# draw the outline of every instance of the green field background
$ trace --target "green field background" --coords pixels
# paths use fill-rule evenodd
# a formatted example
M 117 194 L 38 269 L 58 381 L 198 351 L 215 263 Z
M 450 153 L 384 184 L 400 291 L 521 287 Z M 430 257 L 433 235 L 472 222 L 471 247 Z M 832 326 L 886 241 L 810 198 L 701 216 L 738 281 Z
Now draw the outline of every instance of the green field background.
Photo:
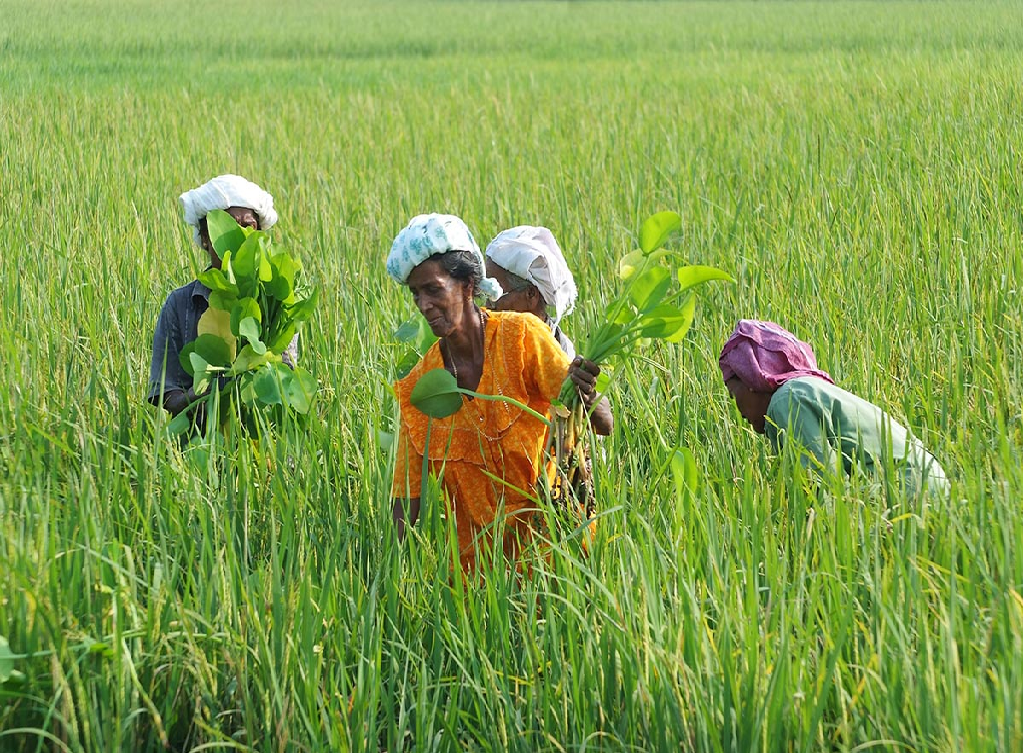
M 1023 749 L 1023 196 L 1023 4 L 1016 2 L 167 2 L 0 1 L 0 638 L 0 749 L 34 750 L 286 749 L 551 750 Z M 580 345 L 616 289 L 616 258 L 635 247 L 641 219 L 664 208 L 680 212 L 684 230 L 670 245 L 692 263 L 719 265 L 737 282 L 702 289 L 695 326 L 681 345 L 653 345 L 614 370 L 615 434 L 598 448 L 599 536 L 588 558 L 571 535 L 528 578 L 489 568 L 482 583 L 463 584 L 445 571 L 445 525 L 434 505 L 406 547 L 392 543 L 389 499 L 394 365 L 403 352 L 392 332 L 416 313 L 409 295 L 385 277 L 383 262 L 395 233 L 420 211 L 460 214 L 483 244 L 504 227 L 526 223 L 551 227 L 577 276 L 582 299 L 564 329 Z M 321 294 L 320 312 L 303 335 L 302 361 L 323 387 L 309 429 L 264 445 L 269 471 L 247 446 L 224 449 L 204 464 L 166 440 L 163 417 L 145 402 L 153 328 L 164 296 L 202 269 L 176 196 L 221 172 L 237 172 L 270 189 L 281 217 L 274 238 L 300 254 Z M 771 318 L 814 345 L 820 364 L 844 387 L 887 408 L 937 455 L 953 481 L 950 499 L 907 503 L 864 481 L 813 488 L 741 420 L 721 382 L 715 357 L 739 317 Z M 666 461 L 677 446 L 691 448 L 700 472 L 695 496 L 677 489 Z

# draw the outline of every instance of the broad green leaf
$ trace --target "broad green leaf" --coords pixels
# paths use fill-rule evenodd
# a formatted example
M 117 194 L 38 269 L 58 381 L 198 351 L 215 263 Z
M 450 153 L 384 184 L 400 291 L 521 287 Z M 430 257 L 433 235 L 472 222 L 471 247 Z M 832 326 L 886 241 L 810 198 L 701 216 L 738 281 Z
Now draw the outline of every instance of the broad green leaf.
M 275 299 L 279 301 L 287 301 L 293 292 L 291 285 L 286 279 L 278 275 L 274 275 L 272 279 L 264 288 L 267 293 Z
M 226 251 L 221 258 L 221 269 L 228 281 L 233 285 L 237 283 L 232 268 L 231 263 L 232 251 Z
M 189 376 L 193 376 L 193 370 L 190 359 L 190 355 L 194 350 L 194 341 L 185 344 L 178 356 L 180 365 Z
M 257 296 L 260 284 L 259 270 L 263 254 L 261 240 L 266 236 L 258 231 L 254 231 L 232 257 L 231 266 L 235 276 L 240 296 Z
M 273 365 L 268 364 L 257 371 L 252 384 L 253 391 L 257 399 L 262 403 L 268 405 L 277 405 L 282 403 L 282 397 L 278 377 Z
M 281 378 L 284 393 L 285 403 L 300 414 L 306 414 L 310 409 L 317 391 L 317 381 L 308 371 L 300 367 L 290 368 L 284 365 L 277 365 L 277 371 Z
M 208 333 L 203 333 L 193 343 L 193 351 L 210 365 L 225 367 L 229 366 L 233 360 L 229 345 L 221 337 Z
M 287 349 L 296 334 L 298 322 L 289 322 L 283 331 L 278 334 L 274 340 L 266 344 L 268 350 L 275 354 L 280 355 Z
M 228 344 L 230 356 L 229 362 L 234 360 L 237 349 L 237 342 L 230 326 L 230 315 L 227 311 L 210 307 L 201 317 L 197 324 L 197 335 L 210 334 L 215 335 L 223 339 Z
M 594 387 L 595 391 L 602 394 L 606 392 L 610 384 L 612 373 L 611 366 L 605 365 L 601 367 L 601 373 L 597 376 Z
M 670 460 L 670 464 L 675 483 L 677 504 L 684 509 L 688 509 L 693 501 L 697 488 L 697 465 L 694 455 L 688 448 L 680 447 L 673 450 Z
M 258 278 L 259 258 L 261 254 L 259 239 L 260 234 L 254 233 L 244 240 L 244 242 L 231 257 L 231 266 L 240 287 L 244 284 L 254 284 Z
M 252 405 L 257 399 L 253 386 L 255 379 L 255 375 L 259 372 L 246 372 L 237 378 L 241 382 L 240 391 L 240 395 L 242 402 L 248 405 Z
M 296 275 L 301 266 L 299 262 L 285 252 L 270 256 L 269 261 L 273 275 L 271 280 L 267 287 L 267 291 L 275 298 L 282 301 L 287 300 L 292 294 L 294 290 Z
M 232 333 L 237 336 L 241 336 L 240 325 L 243 319 L 248 318 L 254 318 L 258 323 L 262 323 L 262 313 L 258 303 L 254 298 L 246 297 L 237 300 L 236 304 L 229 311 L 231 312 L 230 325 Z
M 187 411 L 183 411 L 178 414 L 168 423 L 167 428 L 168 433 L 173 436 L 182 434 L 188 430 L 192 423 L 191 418 Z
M 236 295 L 228 292 L 220 291 L 211 291 L 209 299 L 209 306 L 227 312 L 231 312 L 238 300 Z
M 663 249 L 659 249 L 649 254 L 645 254 L 640 250 L 636 250 L 626 255 L 619 260 L 618 267 L 618 274 L 623 280 L 627 280 L 632 277 L 643 267 L 644 263 L 649 265 L 662 260 L 678 257 L 680 256 L 678 252 L 671 250 Z
M 201 355 L 193 351 L 189 356 L 192 367 L 195 374 L 204 373 L 208 370 L 209 364 Z
M 224 273 L 221 269 L 211 268 L 200 273 L 197 277 L 198 281 L 213 291 L 226 293 L 236 297 L 239 292 L 237 285 L 228 280 Z
M 663 298 L 670 284 L 671 274 L 667 267 L 656 265 L 646 269 L 631 285 L 629 291 L 630 298 L 640 312 L 642 313 L 657 306 Z
M 410 349 L 399 361 L 396 366 L 396 373 L 397 379 L 402 379 L 407 376 L 419 361 L 422 356 L 415 351 Z
M 247 340 L 253 351 L 257 354 L 264 354 L 267 350 L 265 345 L 260 338 L 261 333 L 259 323 L 252 317 L 246 317 L 239 323 L 239 335 Z
M 621 299 L 614 300 L 605 308 L 604 317 L 607 323 L 615 325 L 622 325 L 627 324 L 635 319 L 636 313 L 632 305 L 627 302 L 623 303 Z
M 736 281 L 729 274 L 715 267 L 696 265 L 689 265 L 680 268 L 678 271 L 678 280 L 681 286 L 681 290 L 684 291 L 696 285 L 713 280 L 722 280 L 733 283 Z
M 694 320 L 697 300 L 695 295 L 690 294 L 680 308 L 685 319 L 684 326 L 680 328 L 672 335 L 664 339 L 668 342 L 680 342 L 688 332 Z
M 462 396 L 459 390 L 454 376 L 446 370 L 441 368 L 435 368 L 422 375 L 413 388 L 410 397 L 411 403 L 424 414 L 433 418 L 444 418 L 457 412 L 462 407 Z
M 294 285 L 298 272 L 302 270 L 302 263 L 298 258 L 285 251 L 281 251 L 271 257 L 277 269 L 278 273 L 288 280 L 290 284 Z
M 209 382 L 209 363 L 204 360 L 198 353 L 192 352 L 189 357 L 193 370 L 193 392 L 197 395 L 203 394 Z
M 624 280 L 631 278 L 642 265 L 644 261 L 645 257 L 642 250 L 635 250 L 625 255 L 619 259 L 618 266 L 618 276 Z
M 211 242 L 218 255 L 222 258 L 226 252 L 238 249 L 246 241 L 244 233 L 232 216 L 223 210 L 213 210 L 206 215 L 207 226 Z
M 640 320 L 640 333 L 642 337 L 662 339 L 672 342 L 676 342 L 684 336 L 692 322 L 692 315 L 684 309 L 668 304 L 663 304 L 647 312 Z
M 640 247 L 645 254 L 649 254 L 664 245 L 669 235 L 681 228 L 681 217 L 675 212 L 668 211 L 655 214 L 648 218 L 643 224 L 640 231 Z
M 406 343 L 414 342 L 419 336 L 421 327 L 421 323 L 425 321 L 423 317 L 420 316 L 413 319 L 408 320 L 398 327 L 394 334 L 395 339 L 399 342 Z
M 262 282 L 267 283 L 273 279 L 273 269 L 264 248 L 262 253 L 259 256 L 259 278 Z
M 318 299 L 318 289 L 314 288 L 311 292 L 308 297 L 298 301 L 293 305 L 288 307 L 288 314 L 295 322 L 302 322 L 307 320 L 313 315 Z
M 237 375 L 262 366 L 273 359 L 273 355 L 268 350 L 261 354 L 257 354 L 251 345 L 246 344 L 241 350 L 231 367 L 230 374 Z

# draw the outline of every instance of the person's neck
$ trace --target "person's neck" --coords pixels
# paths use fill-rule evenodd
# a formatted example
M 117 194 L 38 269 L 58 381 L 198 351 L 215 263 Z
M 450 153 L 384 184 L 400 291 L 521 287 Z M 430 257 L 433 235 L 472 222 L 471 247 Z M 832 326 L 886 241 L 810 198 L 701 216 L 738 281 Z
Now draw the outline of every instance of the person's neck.
M 444 337 L 449 354 L 460 357 L 460 360 L 473 361 L 483 353 L 483 326 L 481 320 L 481 313 L 475 305 L 470 304 L 463 317 L 464 326 Z

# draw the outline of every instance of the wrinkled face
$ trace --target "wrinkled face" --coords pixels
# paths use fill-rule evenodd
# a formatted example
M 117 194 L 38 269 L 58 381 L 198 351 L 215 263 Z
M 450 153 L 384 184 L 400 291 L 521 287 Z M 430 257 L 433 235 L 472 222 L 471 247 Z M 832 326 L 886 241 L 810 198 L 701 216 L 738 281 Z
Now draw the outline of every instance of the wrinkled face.
M 472 292 L 469 282 L 455 279 L 444 269 L 438 259 L 430 258 L 415 267 L 408 277 L 407 284 L 417 307 L 424 317 L 436 337 L 444 337 L 463 327 L 467 313 L 472 313 Z
M 488 307 L 496 311 L 513 311 L 534 314 L 542 319 L 545 318 L 546 311 L 536 286 L 530 285 L 524 289 L 516 291 L 512 290 L 513 285 L 506 270 L 487 258 L 486 267 L 486 273 L 488 277 L 495 278 L 505 292 L 499 299 L 488 301 Z
M 256 229 L 260 229 L 258 216 L 251 208 L 232 206 L 226 210 L 240 226 Z M 210 255 L 211 266 L 217 269 L 221 268 L 221 261 L 213 247 L 204 217 L 200 224 L 200 239 L 203 247 Z
M 748 421 L 755 431 L 761 434 L 765 432 L 766 415 L 773 393 L 768 393 L 753 391 L 748 387 L 737 377 L 733 376 L 725 383 L 734 400 L 741 415 Z

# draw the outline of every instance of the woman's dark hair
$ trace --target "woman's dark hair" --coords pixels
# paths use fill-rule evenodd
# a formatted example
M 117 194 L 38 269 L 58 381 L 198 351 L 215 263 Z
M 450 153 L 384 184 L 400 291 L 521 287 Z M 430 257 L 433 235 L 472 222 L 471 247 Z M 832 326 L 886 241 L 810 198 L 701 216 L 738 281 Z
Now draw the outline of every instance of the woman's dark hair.
M 478 298 L 482 295 L 479 287 L 484 275 L 484 270 L 480 262 L 478 255 L 472 252 L 459 250 L 452 250 L 438 256 L 442 268 L 454 279 L 471 284 L 473 298 Z

